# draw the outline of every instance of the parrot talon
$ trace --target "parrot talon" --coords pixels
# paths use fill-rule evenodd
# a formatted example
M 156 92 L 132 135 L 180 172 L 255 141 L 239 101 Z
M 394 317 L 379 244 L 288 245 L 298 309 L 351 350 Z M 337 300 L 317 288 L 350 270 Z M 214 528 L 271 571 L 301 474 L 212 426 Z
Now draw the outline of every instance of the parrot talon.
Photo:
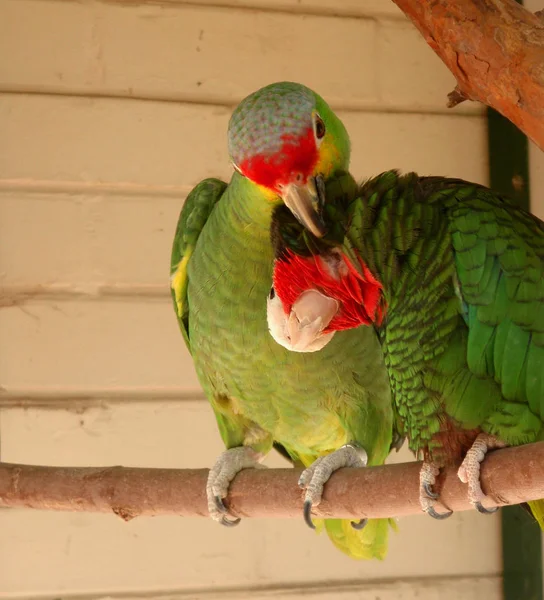
M 451 510 L 447 512 L 443 513 L 438 513 L 432 506 L 428 506 L 425 512 L 430 516 L 435 519 L 438 520 L 444 520 L 450 517 L 453 513 Z
M 214 502 L 216 507 L 219 512 L 226 514 L 228 514 L 228 509 L 224 503 L 223 499 L 219 496 L 214 496 Z
M 315 530 L 317 528 L 316 527 L 312 520 L 311 514 L 312 508 L 312 504 L 311 500 L 306 500 L 304 503 L 303 513 L 304 517 L 304 520 L 308 527 Z
M 219 522 L 222 525 L 226 527 L 234 527 L 238 525 L 242 519 L 238 518 L 234 519 L 230 519 L 225 516 L 223 516 Z
M 434 508 L 435 501 L 439 499 L 440 495 L 434 491 L 434 486 L 436 485 L 440 470 L 438 465 L 429 461 L 424 461 L 420 470 L 419 485 L 420 483 L 419 495 L 420 505 L 423 511 L 434 519 L 443 520 L 452 515 L 452 511 L 441 513 L 437 512 Z
M 467 453 L 458 470 L 458 477 L 464 483 L 468 484 L 468 497 L 472 505 L 482 514 L 489 515 L 497 511 L 499 507 L 487 508 L 483 507 L 481 502 L 487 497 L 484 493 L 481 486 L 480 479 L 481 464 L 484 460 L 488 450 L 505 447 L 507 445 L 503 441 L 493 436 L 482 433 L 477 436 Z M 494 500 L 490 499 L 491 503 Z
M 488 515 L 493 514 L 498 511 L 499 507 L 496 507 L 486 508 L 482 505 L 480 501 L 477 501 L 473 503 L 475 507 L 481 514 Z
M 362 520 L 361 518 L 358 522 L 352 521 L 351 523 L 351 527 L 356 530 L 361 530 L 367 525 L 368 519 L 364 518 Z
M 312 507 L 318 506 L 321 500 L 325 483 L 329 480 L 330 476 L 337 470 L 345 467 L 358 468 L 366 466 L 367 462 L 367 452 L 362 448 L 352 443 L 343 446 L 330 454 L 317 458 L 312 465 L 304 470 L 299 479 L 299 486 L 305 489 L 304 507 L 303 512 L 304 520 L 309 528 L 316 529 L 311 517 Z
M 440 495 L 434 491 L 431 484 L 427 482 L 422 483 L 422 485 L 425 494 L 431 499 L 436 500 L 438 499 Z
M 249 447 L 242 446 L 227 450 L 221 454 L 214 465 L 210 470 L 206 486 L 206 491 L 209 515 L 215 521 L 226 527 L 233 527 L 239 524 L 241 519 L 231 515 L 228 519 L 229 510 L 224 501 L 228 495 L 230 485 L 238 473 L 244 469 L 249 468 L 264 468 L 258 463 L 264 456 Z

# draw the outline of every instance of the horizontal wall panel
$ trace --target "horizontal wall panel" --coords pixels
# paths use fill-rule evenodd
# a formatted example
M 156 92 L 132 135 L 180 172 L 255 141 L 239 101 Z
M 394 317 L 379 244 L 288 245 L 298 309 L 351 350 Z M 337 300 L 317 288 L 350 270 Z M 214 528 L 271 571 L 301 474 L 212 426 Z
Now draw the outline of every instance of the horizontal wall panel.
M 0 71 L 0 89 L 60 93 L 175 99 L 232 105 L 259 87 L 278 80 L 300 81 L 314 89 L 335 106 L 384 110 L 429 110 L 446 112 L 446 94 L 456 85 L 453 76 L 428 46 L 414 26 L 405 21 L 303 15 L 178 3 L 136 5 L 124 2 L 102 3 L 57 2 L 46 0 L 3 0 L 0 4 Z M 455 112 L 479 112 L 481 106 L 467 102 Z M 19 22 L 25 22 L 24 28 L 16 27 Z
M 227 176 L 230 170 L 226 148 L 226 131 L 230 110 L 226 108 L 147 101 L 129 102 L 120 99 L 72 98 L 36 95 L 0 95 L 0 129 L 3 133 L 3 142 L 0 146 L 0 174 L 3 179 L 96 182 L 102 183 L 121 182 L 153 185 L 172 184 L 189 186 L 208 176 L 220 175 Z
M 11 394 L 41 393 L 70 395 L 85 393 L 92 396 L 98 391 L 152 393 L 159 392 L 200 393 L 200 388 L 191 359 L 179 330 L 171 302 L 167 298 L 163 300 L 57 301 L 25 302 L 0 309 L 0 379 L 4 392 Z
M 0 284 L 9 296 L 8 288 L 14 292 L 28 290 L 30 294 L 49 291 L 95 294 L 107 289 L 124 293 L 159 292 L 167 297 L 169 284 L 171 246 L 183 197 L 119 196 L 10 192 L 0 192 Z

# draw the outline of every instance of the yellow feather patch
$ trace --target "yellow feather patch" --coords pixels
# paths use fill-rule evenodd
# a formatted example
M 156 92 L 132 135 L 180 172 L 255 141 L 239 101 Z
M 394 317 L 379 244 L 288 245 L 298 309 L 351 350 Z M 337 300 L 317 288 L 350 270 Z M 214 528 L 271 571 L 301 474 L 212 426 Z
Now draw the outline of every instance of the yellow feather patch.
M 370 519 L 364 529 L 356 530 L 352 528 L 350 520 L 330 519 L 314 519 L 317 533 L 321 533 L 325 529 L 332 543 L 343 553 L 356 560 L 369 560 L 373 559 L 382 560 L 386 557 L 388 549 L 388 541 L 389 527 L 397 532 L 397 525 L 393 519 Z
M 339 163 L 339 151 L 331 135 L 326 134 L 322 141 L 318 151 L 319 158 L 314 170 L 314 173 L 321 174 L 326 178 L 332 175 L 333 165 Z
M 282 200 L 277 191 L 275 190 L 259 184 L 253 184 L 258 188 L 260 193 L 264 198 L 267 201 L 271 203 L 276 203 L 278 204 L 282 202 Z
M 537 521 L 541 529 L 544 530 L 544 499 L 542 500 L 532 501 L 528 502 L 529 506 L 534 517 Z
M 174 292 L 178 316 L 180 319 L 183 315 L 183 302 L 185 291 L 187 284 L 187 265 L 191 255 L 192 255 L 192 249 L 187 247 L 185 255 L 179 263 L 175 271 L 171 276 L 171 288 Z

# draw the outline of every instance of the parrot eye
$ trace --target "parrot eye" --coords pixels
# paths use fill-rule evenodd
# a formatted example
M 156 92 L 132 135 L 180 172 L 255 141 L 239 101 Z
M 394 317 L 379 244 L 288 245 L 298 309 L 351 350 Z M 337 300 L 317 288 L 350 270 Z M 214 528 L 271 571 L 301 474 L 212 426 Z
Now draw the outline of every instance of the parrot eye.
M 275 291 L 273 287 L 272 287 L 269 294 L 269 299 L 271 299 L 271 300 L 275 298 Z
M 314 125 L 315 131 L 315 135 L 318 140 L 320 140 L 324 137 L 326 132 L 326 128 L 324 123 L 320 116 L 316 114 L 315 117 Z

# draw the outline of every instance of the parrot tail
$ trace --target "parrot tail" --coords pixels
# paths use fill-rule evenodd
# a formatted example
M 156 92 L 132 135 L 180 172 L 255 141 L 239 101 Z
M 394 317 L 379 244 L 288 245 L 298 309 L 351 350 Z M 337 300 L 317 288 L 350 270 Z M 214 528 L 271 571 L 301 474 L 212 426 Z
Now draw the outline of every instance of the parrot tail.
M 318 533 L 325 529 L 330 539 L 338 549 L 352 558 L 360 560 L 378 559 L 383 560 L 387 554 L 389 527 L 397 530 L 396 522 L 392 519 L 370 519 L 362 530 L 357 530 L 352 527 L 350 520 L 340 519 L 314 519 Z
M 529 501 L 528 504 L 531 510 L 532 514 L 540 526 L 541 530 L 544 530 L 544 499 L 534 501 Z

